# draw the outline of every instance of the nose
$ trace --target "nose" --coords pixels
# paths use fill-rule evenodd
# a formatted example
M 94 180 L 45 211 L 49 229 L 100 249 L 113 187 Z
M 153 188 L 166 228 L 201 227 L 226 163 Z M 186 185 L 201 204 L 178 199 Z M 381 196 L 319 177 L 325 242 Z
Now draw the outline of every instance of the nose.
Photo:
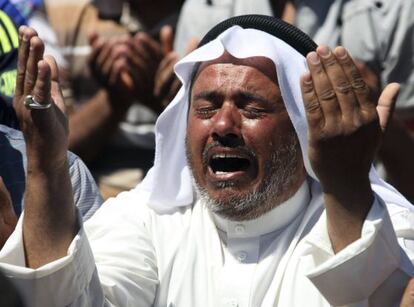
M 240 145 L 242 139 L 241 136 L 241 116 L 237 107 L 229 103 L 224 103 L 219 111 L 215 115 L 213 119 L 212 136 L 215 141 L 219 141 L 222 145 L 227 146 L 235 146 Z

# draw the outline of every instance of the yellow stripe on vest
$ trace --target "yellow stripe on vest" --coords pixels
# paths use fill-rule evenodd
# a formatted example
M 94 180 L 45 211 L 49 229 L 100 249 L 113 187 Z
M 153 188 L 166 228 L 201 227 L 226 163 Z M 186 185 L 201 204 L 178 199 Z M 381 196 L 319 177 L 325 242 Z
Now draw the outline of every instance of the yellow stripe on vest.
M 11 20 L 4 12 L 0 10 L 0 18 L 2 22 L 6 28 L 7 32 L 7 34 L 4 30 L 4 27 L 0 27 L 0 43 L 2 47 L 4 53 L 6 53 L 10 51 L 15 48 L 18 48 L 18 33 L 16 29 L 16 28 Z M 11 42 L 9 39 L 7 35 L 8 32 L 9 35 L 11 40 Z

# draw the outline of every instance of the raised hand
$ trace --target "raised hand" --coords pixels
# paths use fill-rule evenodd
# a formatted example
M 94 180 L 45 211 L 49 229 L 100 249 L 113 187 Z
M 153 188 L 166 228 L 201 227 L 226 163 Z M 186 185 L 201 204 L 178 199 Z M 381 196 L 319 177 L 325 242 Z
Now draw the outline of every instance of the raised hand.
M 17 113 L 26 143 L 27 151 L 27 176 L 25 196 L 25 213 L 23 223 L 23 232 L 26 261 L 29 267 L 37 267 L 61 257 L 67 253 L 67 248 L 78 230 L 76 211 L 73 204 L 72 188 L 69 173 L 67 159 L 68 137 L 68 123 L 64 111 L 63 99 L 59 87 L 57 65 L 52 57 L 43 56 L 44 44 L 33 29 L 24 26 L 19 29 L 19 48 L 16 87 L 16 92 L 13 103 Z
M 68 146 L 68 123 L 65 114 L 65 108 L 63 99 L 59 85 L 57 64 L 52 57 L 43 57 L 44 45 L 34 30 L 28 27 L 22 26 L 19 30 L 20 44 L 18 56 L 18 61 L 16 85 L 16 89 L 13 104 L 20 122 L 20 126 L 26 140 L 29 168 L 34 165 L 52 169 L 59 167 L 66 163 L 66 154 Z M 31 100 L 26 96 L 33 97 L 35 103 L 45 106 L 51 105 L 47 109 L 29 108 L 24 104 Z
M 7 240 L 14 230 L 17 223 L 17 217 L 14 211 L 11 198 L 9 193 L 1 177 L 0 178 L 0 249 L 2 248 Z
M 331 178 L 340 177 L 334 181 L 367 180 L 369 169 L 379 146 L 382 135 L 389 120 L 397 97 L 399 87 L 396 83 L 388 85 L 381 94 L 379 101 L 372 100 L 367 86 L 353 61 L 344 48 L 338 46 L 333 53 L 327 46 L 322 46 L 307 56 L 310 73 L 302 77 L 302 90 L 309 127 L 309 156 L 312 166 L 322 185 L 326 190 L 335 189 L 335 184 Z
M 378 101 L 373 100 L 368 87 L 352 59 L 343 47 L 338 47 L 333 51 L 325 46 L 320 46 L 316 52 L 311 52 L 307 57 L 309 72 L 302 77 L 301 84 L 309 129 L 309 157 L 312 167 L 322 186 L 328 217 L 328 229 L 335 248 L 339 250 L 359 237 L 363 221 L 372 204 L 373 194 L 370 185 L 368 174 L 385 129 L 391 117 L 399 89 L 399 84 L 390 84 L 383 91 Z
M 112 38 L 106 41 L 100 38 L 96 35 L 92 35 L 90 39 L 90 43 L 92 47 L 92 52 L 90 56 L 90 64 L 92 72 L 95 76 L 115 99 L 117 104 L 123 104 L 130 105 L 133 101 L 138 99 L 141 102 L 153 108 L 153 95 L 154 77 L 160 61 L 162 57 L 162 49 L 160 44 L 144 32 L 139 32 L 133 38 L 127 35 L 117 38 Z
M 161 44 L 165 55 L 159 66 L 155 76 L 154 95 L 161 105 L 163 109 L 170 103 L 177 93 L 181 85 L 181 83 L 174 73 L 174 65 L 178 62 L 179 58 L 178 54 L 173 51 L 173 31 L 171 26 L 165 26 L 161 29 L 160 36 Z M 198 40 L 194 39 L 189 41 L 187 48 L 187 53 L 192 51 L 198 46 Z

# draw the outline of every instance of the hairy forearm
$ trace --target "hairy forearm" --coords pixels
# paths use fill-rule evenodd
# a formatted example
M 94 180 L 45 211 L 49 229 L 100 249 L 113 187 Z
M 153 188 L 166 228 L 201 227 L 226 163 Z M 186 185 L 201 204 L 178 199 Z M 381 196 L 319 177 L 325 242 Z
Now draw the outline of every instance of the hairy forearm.
M 327 227 L 332 246 L 335 253 L 339 252 L 353 242 L 360 238 L 363 224 L 368 213 L 372 206 L 374 199 L 373 193 L 371 189 L 369 181 L 367 176 L 366 180 L 358 180 L 350 179 L 348 185 L 343 184 L 336 190 L 332 190 L 328 193 L 324 192 L 324 198 L 327 216 Z
M 25 200 L 25 213 L 23 223 L 23 233 L 26 261 L 26 265 L 32 268 L 36 268 L 66 255 L 69 245 L 78 231 L 79 227 L 77 224 L 76 212 L 73 199 L 72 187 L 67 162 L 66 160 L 58 166 L 46 171 L 44 168 L 31 164 L 29 158 Z
M 69 129 L 70 133 L 69 138 L 69 149 L 76 153 L 85 161 L 91 161 L 98 153 L 101 148 L 108 140 L 109 136 L 113 134 L 116 130 L 120 121 L 123 119 L 128 109 L 128 105 L 122 105 L 120 104 L 114 109 L 114 103 L 111 103 L 111 99 L 105 90 L 101 90 L 89 101 L 69 117 Z

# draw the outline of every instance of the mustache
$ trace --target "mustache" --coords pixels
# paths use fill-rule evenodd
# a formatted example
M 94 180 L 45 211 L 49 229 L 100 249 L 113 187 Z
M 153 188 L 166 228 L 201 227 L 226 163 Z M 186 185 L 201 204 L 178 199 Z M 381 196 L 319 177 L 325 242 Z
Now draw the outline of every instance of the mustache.
M 248 157 L 252 161 L 256 160 L 256 155 L 254 151 L 249 147 L 245 145 L 230 146 L 226 146 L 221 143 L 221 142 L 217 141 L 213 141 L 213 142 L 205 146 L 202 155 L 203 166 L 206 167 L 208 166 L 209 158 L 209 153 L 212 149 L 217 147 L 224 148 L 230 148 Z

